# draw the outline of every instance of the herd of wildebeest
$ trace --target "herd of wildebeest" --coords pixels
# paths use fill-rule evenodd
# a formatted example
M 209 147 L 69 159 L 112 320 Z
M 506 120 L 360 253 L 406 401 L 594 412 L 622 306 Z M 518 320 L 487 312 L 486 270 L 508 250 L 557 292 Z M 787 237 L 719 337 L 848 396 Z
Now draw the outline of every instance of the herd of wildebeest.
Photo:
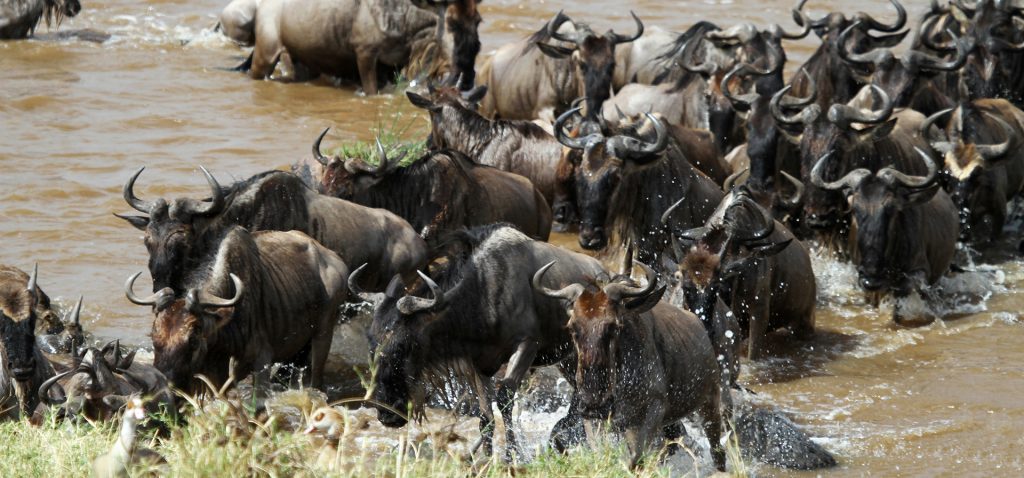
M 173 408 L 171 388 L 198 393 L 197 373 L 217 384 L 254 374 L 269 380 L 269 365 L 279 362 L 309 365 L 312 387 L 324 386 L 324 368 L 342 306 L 379 292 L 368 335 L 374 361 L 371 400 L 382 424 L 396 428 L 421 415 L 438 382 L 451 379 L 476 392 L 484 452 L 490 453 L 497 404 L 510 452 L 519 451 L 511 415 L 516 393 L 532 368 L 555 364 L 573 388 L 568 414 L 553 429 L 551 445 L 563 450 L 583 438 L 582 419 L 606 419 L 625 435 L 633 464 L 654 443 L 682 435 L 681 419 L 696 414 L 707 436 L 716 468 L 724 469 L 723 432 L 742 356 L 764 358 L 768 334 L 789 333 L 795 346 L 815 333 L 816 281 L 809 254 L 811 243 L 855 264 L 865 294 L 932 297 L 937 280 L 951 273 L 958 240 L 980 249 L 1003 232 L 1008 206 L 1024 185 L 1024 8 L 1005 0 L 930 4 L 903 54 L 892 50 L 910 34 L 905 8 L 894 0 L 895 18 L 886 22 L 864 13 L 810 17 L 799 2 L 792 27 L 697 23 L 682 34 L 644 25 L 634 13 L 635 32 L 598 34 L 588 25 L 561 12 L 529 37 L 497 49 L 477 70 L 479 11 L 475 0 L 236 0 L 223 11 L 217 29 L 254 51 L 239 68 L 253 77 L 295 81 L 324 75 L 355 79 L 371 95 L 398 71 L 426 86 L 405 92 L 413 105 L 429 113 L 427 152 L 407 166 L 400 149 L 377 144 L 378 160 L 324 155 L 319 135 L 306 162 L 223 186 L 203 167 L 211 195 L 201 199 L 139 199 L 140 168 L 123 185 L 124 200 L 142 215 L 117 215 L 143 233 L 154 290 L 140 294 L 131 275 L 124 288 L 128 301 L 152 309 L 153 366 L 141 364 L 115 344 L 100 349 L 84 346 L 78 306 L 62 322 L 32 275 L 6 265 L 0 272 L 3 344 L 7 418 L 56 407 L 58 415 L 109 419 L 132 392 Z M 813 31 L 821 40 L 815 53 L 786 82 L 784 41 L 806 38 Z M 584 255 L 546 242 L 552 228 L 577 232 Z M 74 16 L 79 2 L 46 2 L 42 11 Z M 896 300 L 892 320 L 907 326 L 934 318 L 905 316 Z

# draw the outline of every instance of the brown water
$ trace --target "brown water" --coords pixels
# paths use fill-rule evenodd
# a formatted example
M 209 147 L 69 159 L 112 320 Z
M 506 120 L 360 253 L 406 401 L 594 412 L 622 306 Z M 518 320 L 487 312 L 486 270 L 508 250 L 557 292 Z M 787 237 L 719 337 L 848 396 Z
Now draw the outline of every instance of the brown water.
M 63 303 L 85 294 L 85 325 L 98 336 L 143 345 L 148 343 L 149 312 L 126 302 L 121 288 L 126 277 L 145 268 L 147 256 L 138 232 L 110 213 L 131 211 L 121 198 L 121 185 L 138 166 L 148 166 L 136 188 L 140 197 L 199 196 L 208 192 L 197 165 L 205 165 L 224 183 L 271 168 L 281 168 L 307 155 L 312 138 L 325 126 L 333 127 L 329 142 L 369 139 L 378 125 L 407 124 L 422 132 L 426 121 L 398 96 L 360 97 L 352 87 L 255 81 L 217 68 L 234 65 L 246 53 L 208 31 L 223 4 L 209 0 L 86 1 L 81 17 L 65 22 L 61 29 L 95 28 L 115 35 L 103 45 L 79 42 L 0 41 L 0 261 L 27 269 L 38 260 L 43 288 Z M 974 275 L 949 290 L 990 289 L 997 291 L 983 306 L 951 308 L 963 317 L 912 330 L 892 328 L 879 311 L 863 305 L 849 268 L 826 260 L 817 260 L 823 306 L 817 316 L 823 334 L 804 350 L 749 367 L 745 380 L 761 395 L 805 423 L 840 459 L 842 467 L 826 474 L 846 476 L 882 475 L 1019 476 L 1024 470 L 1024 337 L 1018 317 L 1024 298 L 1017 290 L 1024 279 L 1019 261 L 996 263 L 1006 273 L 995 287 L 991 275 Z M 591 21 L 599 32 L 609 27 L 632 32 L 627 9 L 615 0 L 525 2 L 488 0 L 482 4 L 484 53 L 532 32 L 561 7 L 572 17 Z M 701 18 L 727 26 L 741 21 L 778 22 L 791 29 L 790 2 L 745 0 L 734 2 L 636 1 L 630 5 L 648 24 L 680 31 Z M 787 43 L 791 67 L 806 58 L 817 40 Z M 878 0 L 855 6 L 891 19 L 890 6 Z M 927 2 L 916 0 L 908 5 L 914 19 Z M 783 474 L 767 467 L 760 474 Z

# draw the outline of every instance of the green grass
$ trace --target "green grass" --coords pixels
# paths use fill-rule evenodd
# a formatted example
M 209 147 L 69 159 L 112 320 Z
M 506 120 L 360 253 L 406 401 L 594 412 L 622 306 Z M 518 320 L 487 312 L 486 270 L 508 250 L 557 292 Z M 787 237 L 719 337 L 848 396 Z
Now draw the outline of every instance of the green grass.
M 379 139 L 384 147 L 390 159 L 404 157 L 399 166 L 407 166 L 427 152 L 425 140 L 429 132 L 427 127 L 420 115 L 408 115 L 402 111 L 398 111 L 389 115 L 387 119 L 382 118 L 370 132 L 372 136 Z M 379 162 L 379 156 L 376 148 L 375 141 L 353 141 L 345 142 L 338 146 L 324 149 L 324 153 L 330 156 L 337 156 L 343 158 L 358 158 L 376 166 Z M 396 101 L 405 101 L 405 95 L 396 95 Z

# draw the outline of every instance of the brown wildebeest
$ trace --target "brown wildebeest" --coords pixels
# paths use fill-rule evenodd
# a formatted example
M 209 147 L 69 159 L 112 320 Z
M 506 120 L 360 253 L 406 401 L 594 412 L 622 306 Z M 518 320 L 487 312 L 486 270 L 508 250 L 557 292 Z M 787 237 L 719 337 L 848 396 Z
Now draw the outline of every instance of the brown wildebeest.
M 970 19 L 965 26 L 967 35 L 974 44 L 962 74 L 968 97 L 959 99 L 963 101 L 987 98 L 1001 98 L 1009 100 L 1017 106 L 1024 108 L 1024 7 L 1015 5 L 1013 1 L 1003 0 L 977 2 L 974 7 L 968 7 L 962 2 L 957 2 L 957 7 L 969 15 Z
M 713 324 L 717 301 L 721 297 L 734 313 L 748 345 L 748 357 L 754 361 L 765 356 L 765 337 L 773 330 L 787 328 L 795 335 L 805 338 L 813 334 L 816 298 L 816 285 L 808 250 L 785 226 L 775 221 L 770 212 L 756 203 L 751 194 L 743 185 L 729 193 L 705 225 L 685 232 L 672 240 L 679 260 L 679 269 L 676 274 L 686 307 L 699 315 L 705 324 Z
M 32 414 L 39 402 L 35 392 L 43 382 L 54 375 L 54 369 L 36 344 L 35 332 L 38 320 L 36 309 L 40 298 L 37 283 L 37 265 L 27 281 L 13 280 L 10 275 L 5 275 L 0 282 L 0 419 L 16 419 Z
M 595 120 L 601 110 L 600 105 L 610 96 L 615 64 L 615 45 L 635 41 L 643 34 L 644 28 L 639 18 L 632 14 L 638 30 L 633 36 L 620 35 L 611 30 L 599 36 L 587 24 L 575 22 L 560 11 L 545 27 L 525 39 L 502 47 L 481 66 L 480 83 L 488 86 L 490 91 L 479 107 L 484 116 L 496 118 L 530 120 L 538 118 L 550 123 L 578 97 L 586 97 L 588 116 Z M 567 24 L 573 28 L 563 28 Z
M 1024 188 L 1024 126 L 1024 113 L 1010 102 L 1002 99 L 983 99 L 963 103 L 957 107 L 937 112 L 922 123 L 921 134 L 927 138 L 933 149 L 944 156 L 946 187 L 959 211 L 961 239 L 978 242 L 994 240 L 1001 235 L 1006 219 L 1007 202 L 1019 196 Z M 945 128 L 939 128 L 939 134 L 933 134 L 931 126 L 946 115 L 950 115 Z
M 559 265 L 547 278 L 547 283 L 559 286 L 608 276 L 602 265 L 594 258 L 529 238 L 512 227 L 500 224 L 475 228 L 455 234 L 451 241 L 465 244 L 467 251 L 449 261 L 450 265 L 416 288 L 407 293 L 398 281 L 393 281 L 375 312 L 368 335 L 377 365 L 372 398 L 388 407 L 378 407 L 378 420 L 387 427 L 404 426 L 408 418 L 392 412 L 412 408 L 414 415 L 422 413 L 425 384 L 454 376 L 468 382 L 480 400 L 482 438 L 480 444 L 490 454 L 494 422 L 491 405 L 493 396 L 503 417 L 509 454 L 518 449 L 511 413 L 515 394 L 530 367 L 557 364 L 571 367 L 571 340 L 565 326 L 568 317 L 563 303 L 530 288 L 533 273 L 546 263 L 557 260 Z M 574 405 L 552 433 L 579 419 Z M 492 394 L 486 380 L 499 372 L 503 365 L 506 373 L 497 382 L 497 390 Z M 352 273 L 354 279 L 364 266 Z M 573 374 L 563 369 L 568 380 Z
M 475 67 L 475 61 L 481 49 L 478 28 L 482 20 L 479 11 L 479 4 L 481 0 L 412 0 L 418 4 L 422 2 L 429 6 L 440 9 L 439 18 L 444 18 L 444 26 L 453 39 L 444 41 L 445 46 L 451 45 L 452 51 L 450 55 L 452 65 L 445 83 L 454 84 L 461 91 L 467 91 L 473 88 L 476 76 Z
M 84 344 L 84 337 L 79 320 L 81 305 L 81 297 L 73 308 L 71 313 L 63 320 L 53 311 L 50 298 L 36 283 L 36 300 L 34 311 L 36 319 L 35 332 L 37 340 L 42 345 L 51 345 L 49 352 L 70 352 L 72 348 L 72 343 Z M 27 284 L 30 280 L 30 276 L 16 267 L 0 264 L 0 283 L 19 284 Z
M 896 298 L 906 297 L 914 288 L 921 294 L 924 283 L 934 284 L 950 269 L 959 232 L 957 211 L 950 197 L 937 184 L 939 169 L 928 153 L 918 148 L 917 152 L 929 170 L 924 176 L 909 175 L 891 167 L 885 167 L 874 173 L 864 168 L 854 169 L 835 181 L 827 182 L 821 177 L 830 157 L 829 153 L 822 156 L 812 170 L 811 182 L 824 190 L 843 192 L 847 198 L 852 214 L 856 248 L 855 260 L 862 288 L 870 292 L 892 292 Z M 898 300 L 893 312 L 894 321 L 901 324 L 917 322 L 917 318 L 909 320 L 901 316 Z M 895 164 L 895 158 L 890 158 L 891 164 Z
M 432 129 L 431 138 L 436 148 L 459 151 L 477 163 L 498 168 L 527 178 L 539 189 L 549 205 L 554 198 L 556 179 L 556 169 L 563 150 L 562 145 L 542 127 L 530 121 L 508 120 L 489 120 L 468 106 L 486 94 L 487 87 L 480 86 L 467 93 L 460 93 L 453 88 L 441 87 L 432 91 L 429 98 L 411 91 L 405 93 L 412 104 L 429 112 Z
M 381 292 L 395 273 L 414 281 L 416 270 L 426 264 L 428 249 L 424 241 L 405 220 L 390 212 L 359 205 L 316 193 L 296 175 L 280 171 L 268 171 L 222 188 L 208 171 L 202 169 L 212 190 L 211 202 L 204 202 L 189 198 L 147 201 L 139 200 L 134 194 L 134 183 L 144 169 L 140 168 L 125 184 L 123 191 L 126 202 L 146 216 L 118 216 L 145 233 L 144 242 L 150 254 L 149 267 L 155 291 L 168 287 L 176 291 L 186 290 L 184 279 L 197 268 L 204 257 L 214 252 L 226 231 L 237 224 L 251 231 L 269 230 L 286 231 L 295 230 L 304 232 L 348 260 L 371 264 L 372 271 L 364 277 L 363 288 Z
M 59 26 L 64 17 L 75 17 L 81 10 L 80 0 L 0 0 L 0 40 L 15 39 L 21 39 L 32 36 L 40 21 L 44 18 L 47 26 Z
M 422 73 L 435 77 L 443 67 L 445 52 L 440 40 L 437 15 L 414 5 L 411 0 L 373 0 L 309 1 L 288 3 L 284 0 L 262 0 L 258 8 L 255 27 L 255 43 L 248 71 L 252 79 L 268 78 L 279 64 L 284 71 L 283 80 L 301 80 L 323 74 L 346 78 L 358 78 L 366 94 L 377 94 L 380 80 L 387 80 L 400 71 L 408 77 L 416 77 Z
M 556 262 L 550 262 L 537 271 L 532 282 L 536 290 L 551 298 L 566 301 L 569 318 L 567 325 L 576 351 L 577 363 L 575 380 L 581 416 L 591 419 L 609 419 L 614 427 L 624 431 L 631 456 L 630 467 L 638 465 L 641 457 L 659 437 L 672 434 L 679 421 L 695 412 L 701 417 L 717 470 L 725 471 L 725 452 L 720 440 L 723 425 L 721 399 L 722 390 L 712 345 L 699 319 L 693 314 L 660 301 L 666 289 L 657 287 L 657 278 L 653 270 L 642 264 L 648 284 L 639 288 L 622 282 L 613 282 L 602 287 L 594 283 L 572 283 L 556 291 L 542 285 L 545 274 Z
M 324 167 L 324 174 L 318 184 L 321 193 L 355 202 L 364 206 L 386 209 L 400 216 L 422 235 L 430 246 L 434 246 L 441 235 L 463 227 L 471 227 L 503 222 L 512 224 L 534 239 L 547 241 L 551 228 L 551 210 L 540 191 L 525 177 L 475 163 L 462 153 L 452 150 L 429 152 L 406 167 L 398 167 L 403 158 L 389 159 L 382 145 L 377 141 L 379 164 L 373 167 L 359 159 L 327 158 L 320 153 L 320 143 L 328 130 L 326 128 L 313 145 L 313 155 Z
M 131 287 L 141 272 L 130 277 L 125 286 L 126 297 L 134 304 L 153 307 L 154 317 L 152 336 L 154 348 L 154 364 L 175 387 L 193 393 L 199 389 L 193 375 L 203 374 L 219 387 L 231 375 L 240 380 L 252 372 L 268 374 L 267 367 L 275 362 L 292 359 L 307 345 L 311 345 L 311 385 L 316 388 L 322 388 L 324 368 L 338 317 L 338 307 L 346 300 L 348 268 L 339 256 L 300 231 L 266 231 L 251 233 L 236 225 L 227 231 L 214 255 L 206 258 L 200 269 L 208 272 L 190 276 L 177 291 L 167 287 L 146 298 L 136 297 Z M 235 370 L 228 371 L 230 358 L 236 358 Z

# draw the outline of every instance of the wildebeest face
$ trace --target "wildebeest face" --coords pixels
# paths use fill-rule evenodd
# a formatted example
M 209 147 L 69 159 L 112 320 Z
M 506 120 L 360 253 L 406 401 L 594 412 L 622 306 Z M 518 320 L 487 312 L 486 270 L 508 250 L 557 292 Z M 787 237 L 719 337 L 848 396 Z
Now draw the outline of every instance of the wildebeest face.
M 581 225 L 579 235 L 579 246 L 589 250 L 601 250 L 607 245 L 608 239 L 605 227 L 610 204 L 620 182 L 625 165 L 620 159 L 607 157 L 606 144 L 602 137 L 589 143 L 583 153 L 582 161 L 575 174 L 575 193 L 579 206 Z
M 566 228 L 579 221 L 579 216 L 576 207 L 577 202 L 575 184 L 575 173 L 581 159 L 581 152 L 573 149 L 564 150 L 556 169 L 556 179 L 552 204 L 553 221 Z
M 15 381 L 23 384 L 31 380 L 34 375 L 36 364 L 36 351 L 35 330 L 37 318 L 35 311 L 37 300 L 36 278 L 38 269 L 34 269 L 25 288 L 15 287 L 4 287 L 0 292 L 0 341 L 2 347 L 4 365 Z
M 892 191 L 879 181 L 868 178 L 854 193 L 849 200 L 856 229 L 857 248 L 859 259 L 857 267 L 861 285 L 867 290 L 872 291 L 879 290 L 889 285 L 893 277 L 892 270 L 888 265 L 892 258 L 889 252 L 894 222 L 899 199 Z
M 165 221 L 151 221 L 145 231 L 144 243 L 149 253 L 149 269 L 153 278 L 154 291 L 168 286 L 173 283 L 178 283 L 183 270 L 186 258 L 190 257 L 191 249 L 196 239 L 191 225 L 175 220 L 169 219 Z
M 580 294 L 572 306 L 568 327 L 574 343 L 578 359 L 576 380 L 580 401 L 581 412 L 585 418 L 607 418 L 612 409 L 615 372 L 617 362 L 619 333 L 623 327 L 615 304 L 611 303 L 603 290 L 594 286 L 590 286 Z
M 579 48 L 572 56 L 576 68 L 578 77 L 583 79 L 581 95 L 586 98 L 588 112 L 599 112 L 603 103 L 611 96 L 611 85 L 615 66 L 614 43 L 605 37 L 593 36 L 587 36 L 580 44 Z

